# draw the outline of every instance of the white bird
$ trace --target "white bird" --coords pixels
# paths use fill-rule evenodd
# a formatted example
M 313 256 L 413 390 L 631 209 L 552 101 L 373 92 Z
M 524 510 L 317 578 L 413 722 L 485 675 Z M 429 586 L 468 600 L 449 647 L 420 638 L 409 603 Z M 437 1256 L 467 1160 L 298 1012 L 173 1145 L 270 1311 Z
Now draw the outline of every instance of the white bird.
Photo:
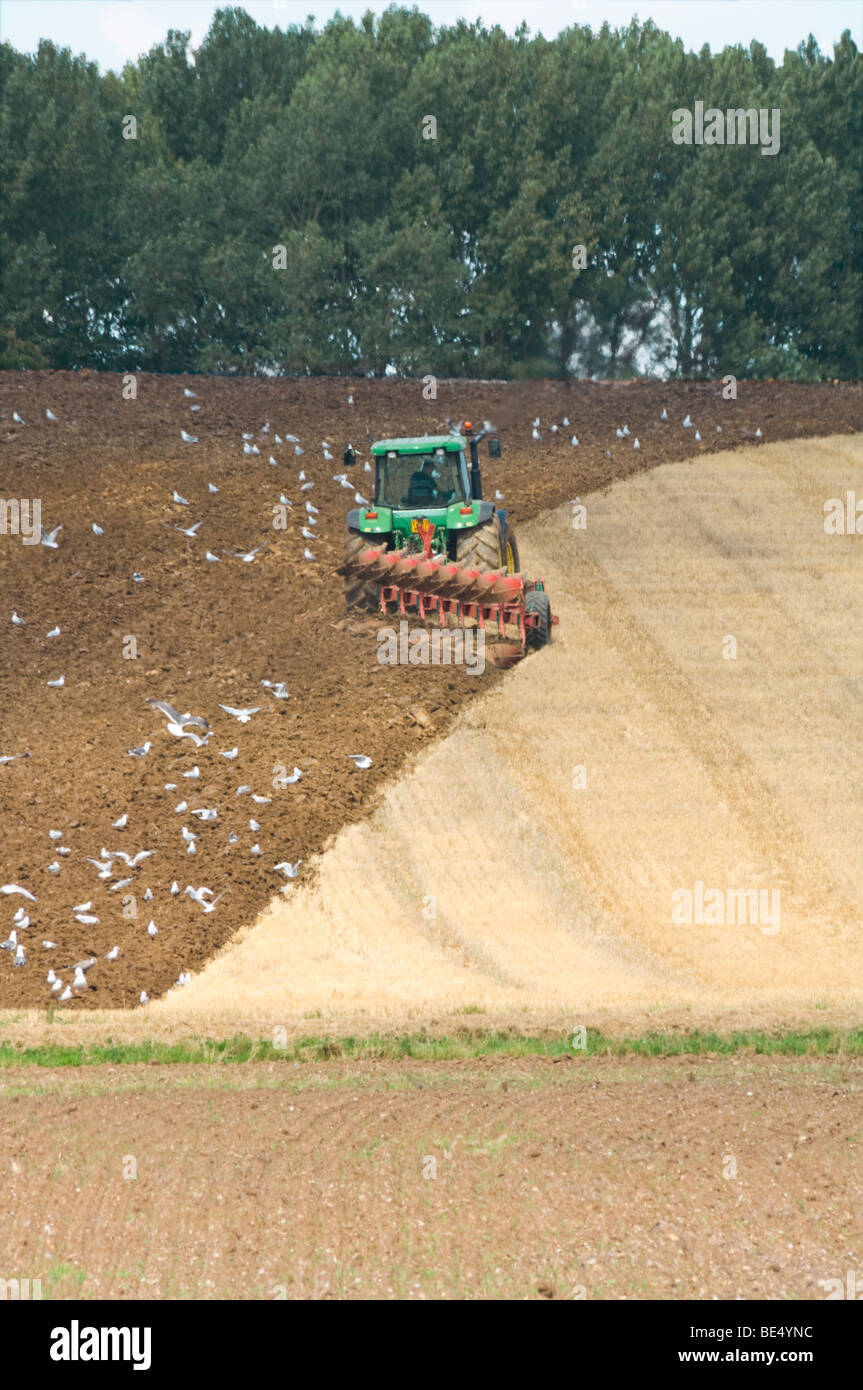
M 251 790 L 251 786 L 244 784 L 237 788 L 235 794 L 238 795 L 248 794 Z
M 220 750 L 220 756 L 221 756 L 229 760 L 236 758 L 238 754 L 238 747 L 236 746 L 231 750 Z
M 73 981 L 73 988 L 78 989 L 87 989 L 88 987 L 85 971 L 80 964 L 75 967 L 75 975 Z
M 298 476 L 298 481 L 303 483 L 306 479 L 305 471 L 301 470 Z
M 76 913 L 74 919 L 83 925 L 91 925 L 98 924 L 100 919 L 95 915 L 83 913 Z
M 126 878 L 122 879 L 111 885 L 109 891 L 118 891 L 132 882 L 131 876 Z
M 19 424 L 24 425 L 25 423 L 20 415 L 17 411 L 13 411 L 12 417 L 15 422 Z
M 209 550 L 207 550 L 205 557 L 207 561 L 212 562 L 220 562 L 220 557 L 216 556 Z
M 47 686 L 53 688 L 63 688 L 65 684 L 65 677 L 63 676 L 55 680 L 45 682 Z
M 16 911 L 13 917 L 13 922 L 16 926 L 18 925 L 25 927 L 29 925 L 29 919 L 25 908 L 22 904 Z
M 177 985 L 181 987 L 186 986 L 190 981 L 192 975 L 188 972 L 181 972 L 179 976 L 178 975 Z
M 305 508 L 307 512 L 310 516 L 317 516 L 319 511 L 308 499 L 305 503 Z
M 112 828 L 122 829 L 125 828 L 128 823 L 128 813 L 125 813 L 116 821 L 112 823 Z
M 82 913 L 89 912 L 93 907 L 93 901 L 87 901 L 87 902 L 80 904 L 74 906 L 72 910 L 77 913 Z
M 302 536 L 309 541 L 316 541 L 318 538 L 317 534 L 306 527 L 302 527 Z
M 56 949 L 56 943 L 49 940 L 43 940 L 41 944 L 42 944 L 43 949 Z
M 274 439 L 275 443 L 280 445 L 284 442 L 278 433 L 274 433 Z
M 234 555 L 235 558 L 239 558 L 245 563 L 249 563 L 253 562 L 255 556 L 266 547 L 262 545 L 248 552 L 224 552 Z
M 60 870 L 60 866 L 59 862 L 55 861 L 48 866 L 48 872 L 54 874 L 58 874 Z
M 95 535 L 99 536 L 104 534 L 104 529 L 94 522 L 91 529 Z
M 190 538 L 196 538 L 196 534 L 204 519 L 202 519 L 188 528 L 173 527 L 180 533 Z
M 716 430 L 717 434 L 722 432 L 722 427 L 717 425 Z
M 564 416 L 561 424 L 565 427 L 569 427 L 570 423 L 568 417 Z
M 132 856 L 123 851 L 115 851 L 111 854 L 111 858 L 120 858 L 130 868 L 136 868 L 140 862 L 149 857 L 152 857 L 155 851 L 143 850 Z M 103 850 L 103 858 L 105 853 Z
M 180 891 L 178 882 L 176 880 L 171 883 L 170 891 L 171 895 L 177 895 Z
M 187 738 L 193 741 L 196 748 L 206 746 L 207 742 L 213 735 L 213 730 L 202 736 L 197 734 L 192 730 L 174 723 L 169 723 L 166 727 L 168 732 L 174 736 L 180 738 Z
M 201 408 L 200 405 L 194 405 L 190 407 L 190 412 L 199 412 Z
M 216 494 L 219 492 L 219 488 L 215 485 L 210 482 L 208 485 L 208 489 L 211 494 Z
M 234 717 L 242 724 L 250 722 L 251 717 L 254 713 L 259 712 L 264 707 L 239 708 L 227 706 L 220 704 L 220 708 Z
M 558 427 L 555 423 L 551 427 L 551 432 L 554 433 L 558 432 Z
M 56 538 L 59 533 L 63 528 L 62 525 L 58 525 L 53 531 L 49 533 L 42 527 L 40 527 L 41 535 L 41 544 L 47 548 L 58 548 L 58 544 Z
M 281 504 L 289 507 L 293 506 L 291 500 L 286 498 L 285 494 L 280 494 L 279 500 Z
M 132 577 L 134 582 L 144 582 L 144 576 L 138 572 L 134 572 Z
M 638 438 L 636 437 L 633 442 L 633 450 L 640 450 L 640 443 Z
M 17 611 L 13 610 L 12 613 L 12 621 L 13 625 L 20 626 L 25 625 L 25 620 L 18 615 Z
M 296 443 L 298 442 L 298 437 L 290 433 L 285 436 L 286 441 Z
M 150 1001 L 148 994 L 142 990 L 139 997 L 139 1001 L 141 1005 L 147 1005 Z
M 623 431 L 617 427 L 616 432 L 618 439 L 623 439 L 625 436 Z
M 499 501 L 505 500 L 505 495 L 497 489 L 495 492 L 495 499 Z
M 151 901 L 153 897 L 153 894 L 151 889 L 148 887 L 143 896 L 145 901 Z
M 249 455 L 259 455 L 260 451 L 256 445 L 246 442 L 244 445 L 244 454 Z
M 146 702 L 154 709 L 163 714 L 170 724 L 182 727 L 192 725 L 206 730 L 210 728 L 208 721 L 202 716 L 192 716 L 189 712 L 181 713 L 168 702 L 163 700 L 155 700 L 148 698 Z
M 762 437 L 762 432 L 760 427 L 757 427 L 755 437 L 760 438 Z
M 218 902 L 225 893 L 220 894 L 213 899 L 213 890 L 204 886 L 200 886 L 197 890 L 192 887 L 192 885 L 188 885 L 185 890 L 185 894 L 200 905 L 205 913 L 212 912 Z M 212 901 L 206 901 L 209 897 Z
M 294 880 L 297 876 L 299 867 L 303 861 L 298 859 L 295 864 L 291 864 L 290 861 L 282 861 L 274 866 L 274 871 L 283 873 L 286 878 Z
M 50 969 L 46 978 L 46 982 L 53 985 L 57 981 L 57 977 L 53 969 Z
M 253 436 L 252 432 L 243 432 L 241 437 L 245 440 L 252 440 Z
M 268 463 L 273 466 L 278 466 L 278 462 L 271 454 L 268 458 Z
M 188 388 L 184 388 L 184 396 L 189 399 L 197 399 L 196 393 L 192 391 Z
M 577 436 L 573 434 L 571 441 L 572 447 L 579 447 L 579 442 Z
M 702 437 L 701 438 L 700 431 L 697 429 L 694 437 L 697 442 L 700 442 Z
M 190 831 L 188 827 L 184 826 L 181 829 L 181 833 L 184 840 L 187 844 L 192 842 L 197 838 L 194 832 Z
M 352 394 L 351 393 L 347 399 L 347 404 L 352 405 L 354 404 L 354 398 Z
M 0 949 L 13 950 L 17 947 L 17 931 L 11 928 L 9 936 L 6 941 L 0 944 Z
M 74 997 L 73 996 L 70 986 L 66 986 L 65 990 L 58 996 L 59 1002 L 64 1002 Z
M 53 638 L 59 636 L 61 630 L 59 626 L 55 626 L 54 628 L 45 634 L 46 638 Z
M 355 500 L 359 505 L 366 506 L 370 505 L 368 500 L 356 490 L 355 495 Z
M 181 438 L 186 442 L 191 442 L 193 443 L 198 442 L 198 438 L 192 435 L 181 429 Z
M 14 966 L 19 967 L 26 965 L 26 954 L 23 944 L 19 944 L 16 949 L 13 961 Z
M 127 750 L 128 755 L 139 758 L 145 756 L 150 750 L 152 746 L 151 742 L 147 741 L 140 747 Z
M 186 800 L 182 800 L 174 809 L 175 813 L 181 813 L 185 812 L 188 808 L 188 803 Z
M 687 414 L 682 423 L 684 428 L 692 428 L 692 423 L 689 414 Z
M 192 779 L 198 778 L 199 774 L 199 768 L 196 764 L 190 771 L 187 771 L 182 774 L 185 778 Z
M 372 766 L 372 761 L 367 755 L 348 755 L 349 759 L 353 761 L 358 769 L 362 770 L 366 770 Z
M 532 439 L 535 441 L 541 441 L 542 437 L 538 429 L 535 426 L 532 431 Z
M 271 804 L 272 798 L 258 794 L 252 793 L 252 800 L 258 804 Z
M 187 499 L 181 496 L 175 488 L 172 494 L 172 499 L 175 503 L 186 506 L 190 505 Z
M 308 547 L 304 547 L 304 558 L 307 560 L 314 561 L 316 558 L 312 552 L 310 551 Z
M 0 893 L 7 895 L 21 895 L 34 902 L 38 899 L 26 889 L 18 885 L 9 883 L 9 884 L 0 885 Z
M 191 810 L 191 815 L 199 816 L 202 821 L 214 821 L 217 817 L 218 813 L 217 809 L 209 808 L 200 808 Z
M 660 416 L 661 421 L 667 421 L 668 417 L 667 411 L 664 406 Z
M 231 844 L 237 843 L 239 837 L 232 831 L 229 834 L 228 843 Z
M 325 448 L 323 451 L 323 456 L 326 461 L 333 461 L 333 455 Z
M 261 854 L 261 850 L 259 844 L 254 844 L 250 850 L 250 854 L 254 856 L 258 856 Z
M 304 451 L 301 446 L 297 444 L 294 449 L 295 455 L 300 456 L 304 455 Z
M 174 783 L 167 783 L 169 784 L 164 784 L 165 790 L 169 790 L 172 791 L 176 790 L 178 784 Z
M 270 690 L 276 699 L 288 699 L 290 695 L 286 688 L 286 684 L 284 681 L 274 682 L 262 678 L 261 685 Z
M 533 422 L 533 427 L 538 428 L 540 424 L 540 418 L 538 415 Z
M 260 823 L 255 820 L 254 818 L 250 818 L 249 823 L 249 827 L 253 832 L 257 833 L 261 828 Z
M 148 925 L 147 929 L 149 937 L 154 938 L 158 933 L 158 929 L 153 921 L 151 920 Z
M 106 953 L 105 959 L 114 961 L 118 957 L 119 953 L 119 948 L 116 944 L 108 953 Z
M 285 775 L 279 779 L 280 785 L 284 784 L 285 785 L 297 783 L 303 775 L 300 769 L 295 766 L 293 770 L 293 775 L 289 777 Z

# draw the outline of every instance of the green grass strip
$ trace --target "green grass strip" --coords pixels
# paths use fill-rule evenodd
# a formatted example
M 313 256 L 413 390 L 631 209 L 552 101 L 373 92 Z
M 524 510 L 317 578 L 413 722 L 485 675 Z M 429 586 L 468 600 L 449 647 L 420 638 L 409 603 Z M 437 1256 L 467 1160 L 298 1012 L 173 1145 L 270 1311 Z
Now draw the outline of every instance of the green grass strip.
M 846 1058 L 863 1056 L 863 1031 L 825 1029 L 776 1033 L 745 1031 L 722 1034 L 694 1031 L 689 1033 L 659 1032 L 633 1037 L 609 1037 L 588 1029 L 584 1048 L 575 1048 L 567 1036 L 527 1036 L 514 1032 L 487 1032 L 464 1029 L 438 1039 L 423 1033 L 361 1037 L 306 1036 L 284 1044 L 240 1035 L 224 1040 L 192 1040 L 175 1043 L 153 1042 L 81 1045 L 47 1044 L 30 1047 L 12 1042 L 0 1042 L 0 1066 L 74 1067 L 100 1065 L 171 1064 L 233 1064 L 271 1062 L 317 1062 L 333 1060 L 442 1061 L 497 1056 L 504 1058 L 569 1056 L 646 1057 L 760 1055 L 801 1057 L 838 1056 Z

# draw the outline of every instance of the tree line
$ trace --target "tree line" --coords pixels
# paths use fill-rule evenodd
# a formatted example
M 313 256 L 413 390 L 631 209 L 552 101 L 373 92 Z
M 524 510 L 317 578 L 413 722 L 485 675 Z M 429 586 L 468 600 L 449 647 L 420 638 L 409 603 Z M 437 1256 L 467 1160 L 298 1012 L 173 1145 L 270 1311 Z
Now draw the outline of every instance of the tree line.
M 219 10 L 202 45 L 192 53 L 189 34 L 175 31 L 118 75 L 43 40 L 34 56 L 0 45 L 0 366 L 240 373 L 397 373 L 489 376 L 736 376 L 805 379 L 863 377 L 863 141 L 863 62 L 848 32 L 827 57 L 810 37 L 777 66 L 760 44 L 690 52 L 651 22 L 595 32 L 574 25 L 552 40 L 463 22 L 437 29 L 419 10 L 393 7 L 378 17 L 264 29 L 239 7 Z M 753 143 L 698 143 L 678 136 L 698 102 L 703 110 L 779 112 L 779 149 L 772 153 Z

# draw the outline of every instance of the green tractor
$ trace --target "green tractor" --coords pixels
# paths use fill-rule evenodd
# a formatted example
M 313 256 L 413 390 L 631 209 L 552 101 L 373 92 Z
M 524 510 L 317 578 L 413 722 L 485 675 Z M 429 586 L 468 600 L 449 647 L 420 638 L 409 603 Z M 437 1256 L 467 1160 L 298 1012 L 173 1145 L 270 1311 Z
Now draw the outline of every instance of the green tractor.
M 490 429 L 474 433 L 469 422 L 463 422 L 468 437 L 458 433 L 448 435 L 386 439 L 373 443 L 371 451 L 376 467 L 373 503 L 348 512 L 345 562 L 348 566 L 371 545 L 440 557 L 483 572 L 495 571 L 513 575 L 520 572 L 517 544 L 505 510 L 498 510 L 492 502 L 483 500 L 478 448 Z M 365 580 L 361 573 L 349 572 L 345 578 L 345 598 L 349 607 L 378 608 L 379 585 Z M 499 438 L 488 438 L 489 457 L 501 457 Z M 344 457 L 346 467 L 355 463 L 354 451 L 349 447 Z

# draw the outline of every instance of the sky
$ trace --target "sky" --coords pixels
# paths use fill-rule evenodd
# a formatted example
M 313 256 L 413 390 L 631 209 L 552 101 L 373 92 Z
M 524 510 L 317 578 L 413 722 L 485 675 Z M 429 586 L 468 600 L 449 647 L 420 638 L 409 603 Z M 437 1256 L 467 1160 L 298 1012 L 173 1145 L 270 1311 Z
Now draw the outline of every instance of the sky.
M 437 25 L 452 23 L 461 18 L 499 24 L 510 34 L 526 19 L 532 33 L 540 32 L 550 38 L 573 23 L 598 29 L 606 19 L 614 28 L 628 23 L 636 16 L 643 22 L 649 19 L 696 51 L 706 42 L 715 52 L 727 45 L 759 40 L 778 63 L 786 48 L 794 48 L 812 32 L 823 52 L 829 54 L 844 29 L 850 29 L 857 46 L 863 48 L 863 3 L 859 0 L 491 0 L 489 0 L 416 0 L 417 7 Z M 0 40 L 8 40 L 18 51 L 33 52 L 43 37 L 116 71 L 165 38 L 169 28 L 191 31 L 193 48 L 203 40 L 214 12 L 228 0 L 0 0 Z M 368 9 L 377 15 L 388 6 L 380 0 L 245 0 L 242 6 L 260 25 L 284 27 L 313 15 L 319 27 L 337 12 L 359 19 Z

